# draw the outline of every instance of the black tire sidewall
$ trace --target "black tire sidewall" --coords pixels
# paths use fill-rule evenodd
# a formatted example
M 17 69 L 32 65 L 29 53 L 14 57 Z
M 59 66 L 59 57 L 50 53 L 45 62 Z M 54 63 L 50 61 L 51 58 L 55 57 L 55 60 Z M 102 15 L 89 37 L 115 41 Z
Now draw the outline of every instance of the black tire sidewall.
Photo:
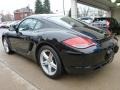
M 62 65 L 59 57 L 57 53 L 52 47 L 48 46 L 44 46 L 40 48 L 38 54 L 38 62 L 41 68 L 45 75 L 49 77 L 50 78 L 54 79 L 60 77 L 62 73 Z M 50 50 L 53 54 L 54 55 L 57 66 L 57 70 L 55 74 L 51 76 L 47 74 L 46 73 L 41 66 L 40 59 L 40 55 L 43 50 L 45 50 L 46 49 Z
M 12 52 L 10 48 L 9 42 L 7 38 L 4 37 L 2 40 L 3 45 L 4 45 L 4 41 L 5 39 L 8 45 L 9 52 L 4 51 L 8 54 L 11 54 Z

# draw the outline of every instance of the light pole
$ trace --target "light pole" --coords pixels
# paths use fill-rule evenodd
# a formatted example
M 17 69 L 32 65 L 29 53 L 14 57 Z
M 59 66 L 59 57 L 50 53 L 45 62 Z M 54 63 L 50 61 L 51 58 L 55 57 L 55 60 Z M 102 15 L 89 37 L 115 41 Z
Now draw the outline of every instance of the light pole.
M 71 17 L 75 19 L 77 19 L 77 0 L 71 0 Z
M 65 11 L 64 0 L 63 1 L 63 12 L 65 16 Z

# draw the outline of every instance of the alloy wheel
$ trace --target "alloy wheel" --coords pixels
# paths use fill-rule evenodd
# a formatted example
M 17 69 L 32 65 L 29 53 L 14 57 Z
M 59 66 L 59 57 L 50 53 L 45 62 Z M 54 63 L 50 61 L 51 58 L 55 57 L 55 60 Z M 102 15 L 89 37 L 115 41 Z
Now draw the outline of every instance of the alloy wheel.
M 52 52 L 51 51 L 46 49 L 47 50 L 43 50 L 40 55 L 40 60 L 41 66 L 46 74 L 51 76 L 56 74 L 57 70 L 57 66 L 55 58 Z

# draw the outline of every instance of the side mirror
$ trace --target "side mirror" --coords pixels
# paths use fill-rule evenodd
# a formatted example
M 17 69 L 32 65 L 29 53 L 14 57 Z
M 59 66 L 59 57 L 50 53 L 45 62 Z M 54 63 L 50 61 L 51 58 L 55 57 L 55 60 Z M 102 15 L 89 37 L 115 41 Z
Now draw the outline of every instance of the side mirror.
M 9 27 L 9 31 L 17 31 L 17 25 L 12 25 Z

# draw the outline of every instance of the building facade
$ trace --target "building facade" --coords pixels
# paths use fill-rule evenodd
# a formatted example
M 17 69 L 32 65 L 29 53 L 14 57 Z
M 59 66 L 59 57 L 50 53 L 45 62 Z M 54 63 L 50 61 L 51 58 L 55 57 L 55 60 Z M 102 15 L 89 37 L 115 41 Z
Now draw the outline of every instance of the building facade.
M 14 11 L 14 19 L 17 20 L 21 20 L 26 17 L 32 15 L 33 13 L 32 9 L 31 9 L 28 7 L 24 8 L 22 8 Z

